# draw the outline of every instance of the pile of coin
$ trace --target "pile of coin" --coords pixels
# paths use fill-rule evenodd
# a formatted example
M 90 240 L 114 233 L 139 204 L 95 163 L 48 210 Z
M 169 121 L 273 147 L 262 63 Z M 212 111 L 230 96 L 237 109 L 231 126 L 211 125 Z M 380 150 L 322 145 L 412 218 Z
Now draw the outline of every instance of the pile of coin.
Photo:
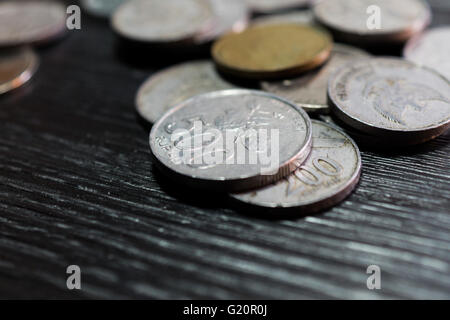
M 65 33 L 66 27 L 66 9 L 62 4 L 50 1 L 4 1 L 0 3 L 0 95 L 23 85 L 33 76 L 37 69 L 39 64 L 39 58 L 30 46 L 46 44 L 61 37 Z
M 275 215 L 312 213 L 336 205 L 351 193 L 358 183 L 361 173 L 361 155 L 353 137 L 359 142 L 378 147 L 422 143 L 443 134 L 450 126 L 450 85 L 447 71 L 449 34 L 447 27 L 420 33 L 431 21 L 430 9 L 422 0 L 385 1 L 381 0 L 359 1 L 329 0 L 318 1 L 312 10 L 292 10 L 279 13 L 280 9 L 305 5 L 306 1 L 246 1 L 250 11 L 273 14 L 257 17 L 243 30 L 232 29 L 232 22 L 218 32 L 209 32 L 215 40 L 211 47 L 212 60 L 189 61 L 167 68 L 153 75 L 138 89 L 135 107 L 142 118 L 153 124 L 149 140 L 154 162 L 158 168 L 176 182 L 192 187 L 229 193 L 231 199 L 247 208 Z M 141 40 L 161 44 L 166 42 L 192 44 L 213 25 L 206 1 L 192 1 L 199 5 L 197 12 L 186 13 L 203 18 L 181 29 L 183 16 L 169 28 L 166 14 L 166 24 L 158 29 L 153 28 L 154 36 L 142 35 Z M 407 60 L 396 57 L 375 57 L 357 46 L 402 44 L 409 40 L 404 53 Z M 128 7 L 137 5 L 144 0 L 131 0 L 113 14 L 113 27 L 124 34 L 126 19 L 121 18 Z M 367 8 L 372 5 L 381 8 L 382 18 L 381 29 L 367 29 Z M 127 36 L 133 38 L 140 32 L 150 32 L 137 23 Z M 176 30 L 189 33 L 192 37 L 174 36 Z M 274 155 L 277 160 L 269 167 L 266 160 Z M 256 90 L 241 87 L 248 80 Z M 344 43 L 334 43 L 332 35 Z M 266 130 L 267 136 L 260 136 L 261 130 Z M 236 14 L 230 21 L 239 21 Z M 153 6 L 147 1 L 148 11 Z

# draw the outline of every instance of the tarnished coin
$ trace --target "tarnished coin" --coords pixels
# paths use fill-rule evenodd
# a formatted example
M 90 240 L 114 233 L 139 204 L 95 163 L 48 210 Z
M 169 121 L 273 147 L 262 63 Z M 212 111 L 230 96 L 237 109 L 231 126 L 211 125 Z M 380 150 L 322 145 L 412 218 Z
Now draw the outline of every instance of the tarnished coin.
M 299 168 L 286 178 L 267 187 L 243 193 L 230 195 L 236 200 L 274 212 L 287 212 L 301 215 L 319 211 L 334 206 L 348 196 L 356 186 L 359 180 L 361 171 L 361 159 L 358 147 L 351 138 L 335 127 L 320 121 L 312 121 L 313 147 L 310 155 L 304 164 L 300 163 Z
M 314 18 L 313 14 L 311 10 L 298 10 L 287 13 L 285 13 L 270 15 L 261 16 L 253 20 L 251 23 L 252 26 L 257 26 L 279 24 L 287 24 L 285 23 L 292 24 L 290 23 L 313 25 L 314 23 Z
M 81 3 L 84 9 L 90 14 L 95 16 L 104 17 L 110 17 L 113 13 L 125 0 L 81 0 Z
M 286 176 L 295 169 L 294 161 L 306 159 L 311 149 L 311 123 L 306 113 L 288 102 L 261 91 L 235 89 L 220 91 L 199 95 L 189 99 L 167 112 L 153 127 L 150 134 L 150 145 L 156 164 L 168 175 L 177 181 L 195 187 L 234 192 L 247 190 L 269 184 Z
M 66 31 L 66 20 L 67 16 L 65 7 L 59 3 L 51 1 L 4 1 L 0 3 L 0 46 L 17 46 L 27 44 L 42 44 L 61 36 Z
M 450 79 L 450 27 L 441 27 L 429 30 L 422 35 L 416 37 L 410 40 L 405 48 L 404 53 L 405 58 L 418 64 L 430 67 Z
M 373 58 L 349 63 L 332 75 L 329 81 L 328 94 L 330 108 L 336 116 L 345 123 L 357 129 L 371 134 L 401 139 L 409 144 L 420 143 L 432 139 L 447 130 L 450 124 L 450 84 L 448 80 L 433 70 L 418 66 L 411 62 L 396 58 Z
M 261 85 L 264 90 L 280 96 L 289 100 L 295 103 L 306 111 L 314 113 L 317 112 L 324 113 L 328 113 L 327 96 L 327 87 L 329 76 L 347 62 L 370 57 L 367 53 L 356 48 L 339 44 L 335 44 L 331 53 L 330 59 L 321 69 L 312 71 L 299 77 L 280 81 L 262 82 Z
M 27 48 L 16 48 L 12 49 L 2 49 L 0 52 L 0 95 L 21 86 L 29 80 L 35 73 L 38 67 L 38 58 L 32 50 Z
M 312 27 L 295 24 L 281 24 L 279 25 L 256 26 L 239 33 L 226 35 L 213 44 L 212 53 L 214 60 L 219 68 L 224 72 L 240 77 L 258 79 L 276 78 L 294 76 L 323 64 L 329 56 L 332 46 L 332 40 L 330 35 L 324 31 Z
M 115 12 L 112 17 L 112 27 L 118 34 L 130 40 L 150 43 L 163 44 L 190 43 L 194 41 L 196 37 L 209 31 L 214 21 L 214 13 L 210 0 L 186 0 L 182 1 L 176 0 L 130 0 L 121 5 Z
M 246 2 L 253 12 L 260 13 L 273 13 L 273 12 L 305 6 L 309 4 L 309 0 L 242 0 Z
M 361 43 L 404 42 L 414 35 L 422 31 L 431 22 L 431 11 L 427 3 L 421 0 L 324 0 L 319 2 L 314 8 L 315 17 L 318 21 L 334 31 L 336 37 L 340 40 Z
M 140 115 L 149 122 L 154 123 L 171 108 L 192 97 L 198 94 L 227 89 L 235 88 L 235 86 L 221 78 L 217 72 L 213 63 L 209 61 L 194 61 L 180 64 L 164 70 L 152 76 L 145 82 L 141 86 L 137 94 L 136 101 L 137 110 Z

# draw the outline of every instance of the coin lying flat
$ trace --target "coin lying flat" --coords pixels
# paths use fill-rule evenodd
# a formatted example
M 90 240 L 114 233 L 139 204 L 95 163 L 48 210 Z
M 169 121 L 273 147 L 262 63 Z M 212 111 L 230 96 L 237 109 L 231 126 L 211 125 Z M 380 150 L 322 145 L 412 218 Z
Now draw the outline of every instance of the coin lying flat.
M 288 13 L 284 13 L 271 15 L 262 16 L 257 18 L 252 21 L 251 25 L 254 26 L 270 25 L 277 24 L 284 24 L 289 23 L 313 25 L 314 23 L 314 17 L 312 11 L 308 10 L 297 10 Z
M 206 0 L 186 0 L 182 1 L 174 0 L 130 0 L 121 5 L 115 12 L 112 17 L 112 27 L 118 34 L 130 40 L 150 43 L 167 44 L 193 42 L 195 38 L 211 29 L 214 18 L 214 13 L 210 1 Z
M 209 61 L 195 61 L 181 64 L 164 70 L 150 77 L 140 88 L 137 95 L 136 102 L 137 110 L 140 115 L 149 122 L 154 123 L 172 107 L 177 105 L 185 100 L 198 94 L 227 89 L 235 88 L 235 86 L 222 79 L 217 72 L 213 63 Z
M 450 79 L 450 62 L 449 58 L 450 48 L 450 27 L 441 27 L 429 30 L 423 34 L 410 40 L 405 48 L 404 53 L 405 58 L 418 64 L 430 67 Z
M 81 3 L 84 9 L 90 14 L 95 16 L 104 17 L 110 17 L 113 13 L 125 0 L 82 0 Z
M 16 48 L 12 49 L 4 49 L 0 51 L 0 95 L 21 86 L 31 78 L 38 68 L 38 58 L 32 50 L 27 48 Z
M 274 212 L 289 211 L 290 213 L 305 214 L 316 212 L 335 205 L 340 202 L 351 193 L 359 181 L 361 169 L 361 159 L 358 147 L 351 138 L 335 127 L 320 121 L 312 120 L 313 146 L 310 156 L 304 164 L 300 163 L 299 168 L 286 178 L 269 186 L 244 193 L 232 194 L 233 198 L 241 202 L 262 208 Z
M 412 36 L 422 31 L 430 23 L 431 17 L 431 12 L 427 3 L 421 0 L 323 0 L 314 7 L 314 11 L 315 17 L 318 21 L 334 31 L 336 37 L 340 40 L 362 43 L 403 42 L 407 40 Z M 379 12 L 379 19 L 376 18 Z
M 272 95 L 259 91 L 237 89 L 220 91 L 199 95 L 189 99 L 167 112 L 153 127 L 150 134 L 150 145 L 155 162 L 162 171 L 177 181 L 191 186 L 226 191 L 242 191 L 269 184 L 287 175 L 295 169 L 294 161 L 308 158 L 311 147 L 311 124 L 307 114 L 290 103 Z
M 368 58 L 369 56 L 366 52 L 352 47 L 339 44 L 335 44 L 328 61 L 321 69 L 306 74 L 299 77 L 280 81 L 262 82 L 261 85 L 264 90 L 270 92 L 293 102 L 308 112 L 313 112 L 328 113 L 327 94 L 327 88 L 329 76 L 341 66 L 350 61 L 354 61 L 360 59 Z
M 441 134 L 447 130 L 450 124 L 450 84 L 448 80 L 433 70 L 421 67 L 411 62 L 396 58 L 373 58 L 349 63 L 332 75 L 329 81 L 328 94 L 329 102 L 332 112 L 345 123 L 357 129 L 368 133 L 402 140 L 406 143 L 411 144 L 424 142 Z
M 41 44 L 49 41 L 61 36 L 66 31 L 66 10 L 62 4 L 50 1 L 5 1 L 0 3 L 0 46 L 17 46 L 27 44 Z
M 310 0 L 245 0 L 245 1 L 252 11 L 258 13 L 270 13 L 282 10 L 306 6 Z
M 281 24 L 279 25 L 257 26 L 249 28 L 241 33 L 230 34 L 223 37 L 214 43 L 212 53 L 214 60 L 221 71 L 238 77 L 258 79 L 278 78 L 297 75 L 302 72 L 312 69 L 324 63 L 329 56 L 332 46 L 331 37 L 324 31 L 310 27 L 294 24 Z

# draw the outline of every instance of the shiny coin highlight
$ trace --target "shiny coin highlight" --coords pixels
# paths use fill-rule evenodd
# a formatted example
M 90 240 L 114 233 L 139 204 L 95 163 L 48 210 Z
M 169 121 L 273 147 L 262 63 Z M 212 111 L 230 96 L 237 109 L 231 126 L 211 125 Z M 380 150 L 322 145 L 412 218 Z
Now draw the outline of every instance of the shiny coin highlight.
M 30 49 L 24 48 L 17 48 L 13 49 L 3 49 L 0 53 L 0 94 L 5 93 L 21 86 L 28 81 L 29 81 L 36 71 L 38 67 L 38 58 L 34 52 Z

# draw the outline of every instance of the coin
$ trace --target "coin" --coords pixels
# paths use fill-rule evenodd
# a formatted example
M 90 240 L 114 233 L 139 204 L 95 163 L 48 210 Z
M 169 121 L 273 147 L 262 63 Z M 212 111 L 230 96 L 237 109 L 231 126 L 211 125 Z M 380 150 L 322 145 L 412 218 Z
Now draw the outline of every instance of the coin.
M 450 124 L 450 84 L 448 80 L 433 70 L 418 66 L 411 62 L 397 58 L 373 58 L 366 60 L 352 62 L 341 68 L 330 77 L 328 91 L 329 104 L 333 113 L 345 123 L 359 130 L 375 135 L 404 140 L 408 144 L 420 143 L 431 139 L 441 134 L 447 130 Z
M 450 62 L 449 58 L 450 48 L 450 27 L 441 27 L 429 30 L 423 34 L 410 40 L 405 48 L 404 53 L 405 58 L 418 64 L 429 67 L 437 71 L 449 79 L 450 79 Z
M 167 112 L 153 127 L 150 134 L 150 145 L 155 162 L 161 170 L 178 182 L 182 182 L 192 187 L 204 188 L 234 192 L 246 190 L 269 184 L 287 175 L 295 169 L 293 162 L 297 159 L 306 159 L 311 150 L 311 123 L 306 113 L 288 102 L 264 92 L 251 90 L 235 89 L 202 94 L 189 99 Z
M 214 60 L 221 71 L 236 76 L 245 78 L 262 79 L 286 77 L 297 75 L 302 72 L 312 69 L 324 63 L 329 56 L 332 46 L 332 39 L 326 32 L 312 27 L 293 24 L 282 24 L 278 25 L 258 26 L 249 28 L 241 33 L 230 34 L 223 37 L 214 43 L 212 53 Z
M 174 0 L 131 0 L 124 3 L 115 11 L 112 17 L 112 27 L 121 36 L 134 41 L 162 44 L 173 44 L 193 42 L 195 38 L 211 29 L 214 18 L 214 13 L 210 1 L 206 0 L 186 0 L 182 1 Z
M 5 1 L 0 3 L 0 46 L 17 46 L 27 44 L 41 44 L 49 41 L 61 36 L 66 31 L 66 10 L 62 4 L 50 1 L 40 1 L 36 2 L 28 1 Z
M 354 61 L 360 59 L 368 58 L 370 56 L 365 52 L 356 48 L 339 44 L 335 44 L 328 61 L 321 69 L 312 71 L 299 77 L 280 81 L 262 82 L 261 85 L 264 90 L 270 92 L 293 102 L 308 112 L 312 112 L 327 113 L 329 109 L 327 103 L 327 86 L 329 76 L 341 66 L 350 61 Z
M 337 39 L 360 44 L 362 43 L 403 42 L 407 40 L 412 36 L 422 31 L 431 22 L 431 12 L 427 3 L 421 0 L 398 0 L 394 1 L 388 0 L 323 0 L 314 7 L 315 18 L 321 23 L 333 30 Z
M 309 0 L 245 0 L 245 1 L 252 11 L 258 13 L 270 13 L 281 10 L 290 9 L 297 7 L 302 7 L 307 5 Z
M 181 64 L 172 67 L 161 71 L 153 75 L 146 81 L 142 85 L 138 91 L 136 101 L 137 110 L 140 115 L 149 122 L 154 123 L 172 107 L 195 95 L 219 90 L 235 88 L 235 86 L 221 78 L 217 72 L 213 63 L 209 61 L 195 61 Z
M 359 180 L 362 166 L 359 149 L 352 139 L 337 128 L 320 121 L 312 120 L 313 147 L 309 158 L 290 175 L 284 179 L 266 187 L 244 193 L 232 194 L 233 198 L 243 203 L 258 207 L 274 214 L 286 212 L 302 215 L 320 211 L 333 206 L 345 199 L 355 188 Z
M 29 80 L 37 70 L 39 61 L 35 53 L 30 48 L 12 48 L 10 49 L 2 49 L 0 52 L 0 94 L 3 94 L 21 86 Z
M 90 14 L 95 16 L 104 17 L 110 17 L 113 13 L 125 0 L 82 0 L 81 3 L 84 9 Z
M 301 24 L 314 25 L 314 19 L 312 11 L 308 10 L 297 10 L 292 12 L 271 15 L 261 16 L 253 20 L 251 23 L 252 26 L 258 26 L 276 24 L 281 24 L 290 23 Z

